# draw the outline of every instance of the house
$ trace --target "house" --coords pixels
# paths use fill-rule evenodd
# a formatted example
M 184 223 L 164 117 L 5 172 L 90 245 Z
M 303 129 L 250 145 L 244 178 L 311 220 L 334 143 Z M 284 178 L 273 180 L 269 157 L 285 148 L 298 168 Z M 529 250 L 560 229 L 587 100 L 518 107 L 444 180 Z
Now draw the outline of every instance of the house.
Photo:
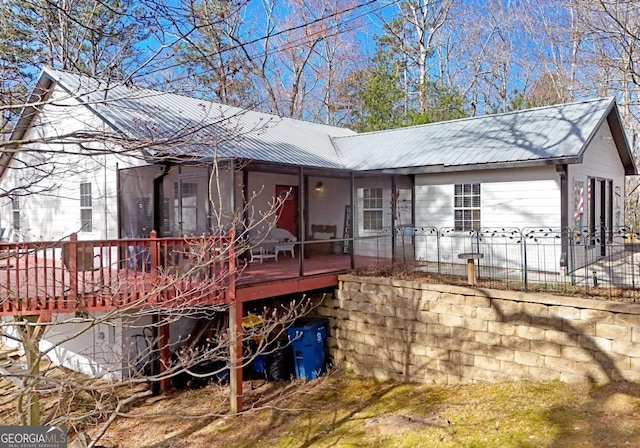
M 605 249 L 593 235 L 607 235 L 608 230 L 624 224 L 625 176 L 638 174 L 614 98 L 608 98 L 358 135 L 350 130 L 244 110 L 177 94 L 141 88 L 44 68 L 28 105 L 23 111 L 12 136 L 17 147 L 0 155 L 0 187 L 15 194 L 1 206 L 0 227 L 12 229 L 12 239 L 20 241 L 55 241 L 77 232 L 81 241 L 148 237 L 152 228 L 165 238 L 215 233 L 241 221 L 255 235 L 275 226 L 289 230 L 301 242 L 336 239 L 338 243 L 315 247 L 324 251 L 393 258 L 402 244 L 416 260 L 431 261 L 435 255 L 432 239 L 421 238 L 421 229 L 441 229 L 465 236 L 440 257 L 448 263 L 459 263 L 458 254 L 470 251 L 473 234 L 484 228 L 524 228 L 577 229 L 577 234 L 563 231 L 560 253 L 544 254 L 546 266 L 561 272 L 587 260 L 574 260 L 568 250 L 569 240 L 579 234 L 597 255 Z M 276 213 L 269 214 L 278 198 L 282 203 Z M 353 244 L 340 242 L 341 237 L 354 237 Z M 112 334 L 111 347 L 124 336 Z
M 336 225 L 336 236 L 343 237 L 345 208 L 353 204 L 353 237 L 372 236 L 392 226 L 451 228 L 459 231 L 501 227 L 587 228 L 591 233 L 624 225 L 624 176 L 637 173 L 615 101 L 609 98 L 357 135 L 350 130 L 244 110 L 179 95 L 121 85 L 45 68 L 33 93 L 43 106 L 26 106 L 12 139 L 23 143 L 19 149 L 37 160 L 38 166 L 54 167 L 45 175 L 9 169 L 14 153 L 5 153 L 0 159 L 0 177 L 6 188 L 37 183 L 36 193 L 25 196 L 18 194 L 4 205 L 0 226 L 12 230 L 14 240 L 53 240 L 77 231 L 82 239 L 145 237 L 153 227 L 161 236 L 202 234 L 231 221 L 235 212 L 244 211 L 246 220 L 253 218 L 243 206 L 250 199 L 252 212 L 267 209 L 275 196 L 286 195 L 287 200 L 278 215 L 278 226 L 286 228 L 299 239 L 310 239 L 313 224 Z M 415 246 L 415 257 L 428 260 L 428 247 Z M 391 192 L 396 191 L 395 212 L 391 213 Z M 373 252 L 364 241 L 359 250 Z M 558 263 L 566 266 L 566 252 Z M 213 168 L 216 182 L 210 181 Z

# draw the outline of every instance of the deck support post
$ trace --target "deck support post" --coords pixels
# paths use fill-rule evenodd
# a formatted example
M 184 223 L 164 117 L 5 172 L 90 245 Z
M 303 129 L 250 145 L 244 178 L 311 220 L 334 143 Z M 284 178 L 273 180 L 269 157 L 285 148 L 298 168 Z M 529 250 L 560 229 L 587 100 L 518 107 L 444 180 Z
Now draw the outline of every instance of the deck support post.
M 28 390 L 27 414 L 23 416 L 26 426 L 40 426 L 40 407 L 38 385 L 39 387 L 39 376 L 40 372 L 39 367 L 40 355 L 39 344 L 44 332 L 44 326 L 38 325 L 39 315 L 31 316 L 22 316 L 16 320 L 20 319 L 23 320 L 23 325 L 19 325 L 18 328 L 27 363 L 28 375 L 23 380 L 24 388 Z
M 228 263 L 228 287 L 226 293 L 226 300 L 229 305 L 229 358 L 230 380 L 230 415 L 237 415 L 243 411 L 243 379 L 242 344 L 243 338 L 242 331 L 243 303 L 236 298 L 236 277 L 235 252 L 235 231 L 232 229 L 230 233 L 230 247 Z
M 242 313 L 243 304 L 235 301 L 230 304 L 229 311 L 230 357 L 229 361 L 230 369 L 230 414 L 236 415 L 242 412 L 243 404 L 243 386 L 242 363 Z

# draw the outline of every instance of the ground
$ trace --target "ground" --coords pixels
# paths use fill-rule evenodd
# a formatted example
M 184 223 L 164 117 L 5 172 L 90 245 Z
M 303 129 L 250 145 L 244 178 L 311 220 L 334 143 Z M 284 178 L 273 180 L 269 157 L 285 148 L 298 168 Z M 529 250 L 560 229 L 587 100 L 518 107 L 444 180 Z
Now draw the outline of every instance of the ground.
M 640 384 L 621 382 L 601 386 L 581 384 L 519 382 L 498 384 L 453 385 L 443 386 L 379 381 L 357 377 L 347 372 L 335 370 L 319 379 L 307 382 L 298 380 L 281 382 L 244 381 L 246 412 L 236 417 L 227 416 L 229 391 L 227 385 L 211 384 L 201 389 L 176 391 L 140 399 L 116 419 L 97 446 L 112 448 L 152 448 L 347 447 L 449 447 L 588 448 L 640 446 Z M 65 412 L 74 433 L 81 430 L 93 436 L 110 413 L 94 414 L 87 420 L 96 403 L 93 395 L 77 392 Z M 7 378 L 0 378 L 0 425 L 16 424 L 14 386 Z M 76 381 L 94 381 L 56 367 L 47 372 L 50 379 L 73 376 Z M 44 413 L 61 403 L 58 394 L 44 394 L 41 401 Z M 136 391 L 145 390 L 145 385 L 118 389 L 119 396 L 126 397 Z
M 359 378 L 344 372 L 334 371 L 329 376 L 309 382 L 254 383 L 254 389 L 247 381 L 247 403 L 254 408 L 238 417 L 215 415 L 198 418 L 197 415 L 220 412 L 223 408 L 218 407 L 227 396 L 227 387 L 211 385 L 199 390 L 173 392 L 162 396 L 149 398 L 130 411 L 130 415 L 148 415 L 142 418 L 119 418 L 102 440 L 103 446 L 129 448 L 349 447 L 563 447 L 611 447 L 640 446 L 640 385 L 627 383 L 613 383 L 605 386 L 573 385 L 558 382 L 542 383 L 523 382 L 502 384 L 440 386 L 382 382 Z

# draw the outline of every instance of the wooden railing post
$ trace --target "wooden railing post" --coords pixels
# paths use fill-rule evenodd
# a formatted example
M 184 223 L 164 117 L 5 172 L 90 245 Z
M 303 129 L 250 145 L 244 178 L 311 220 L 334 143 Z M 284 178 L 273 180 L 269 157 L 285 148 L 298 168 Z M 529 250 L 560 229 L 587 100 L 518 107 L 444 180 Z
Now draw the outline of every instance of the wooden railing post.
M 68 264 L 67 268 L 69 273 L 69 286 L 70 298 L 76 302 L 76 307 L 78 307 L 78 276 L 77 261 L 78 247 L 77 243 L 78 239 L 76 232 L 70 235 L 70 240 L 67 244 L 68 254 L 67 258 Z
M 154 229 L 150 233 L 149 247 L 150 263 L 150 273 L 152 282 L 154 282 L 154 286 L 157 278 L 157 274 L 158 262 L 159 259 L 158 254 L 158 248 L 157 233 Z
M 157 232 L 153 229 L 150 233 L 148 242 L 149 244 L 148 252 L 149 260 L 149 274 L 151 291 L 148 292 L 148 295 L 145 302 L 154 304 L 158 303 L 165 293 L 160 287 L 158 283 L 159 253 L 159 242 L 157 239 Z M 145 257 L 144 253 L 146 249 L 144 248 L 142 258 L 142 270 L 145 271 L 146 265 Z
M 229 287 L 232 287 L 234 292 L 234 298 L 235 296 L 236 270 L 236 260 L 235 251 L 236 253 L 235 244 L 235 229 L 231 229 L 229 236 L 228 263 L 229 283 Z

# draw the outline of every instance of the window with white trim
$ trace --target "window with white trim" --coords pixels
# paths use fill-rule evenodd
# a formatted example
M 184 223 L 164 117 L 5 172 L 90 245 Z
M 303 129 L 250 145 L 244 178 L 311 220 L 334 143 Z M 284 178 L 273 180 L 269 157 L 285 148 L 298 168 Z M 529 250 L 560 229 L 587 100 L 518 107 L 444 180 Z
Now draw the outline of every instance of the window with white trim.
M 80 183 L 80 209 L 81 227 L 80 231 L 85 232 L 92 232 L 92 192 L 91 183 Z
M 480 221 L 481 213 L 480 209 L 481 201 L 480 183 L 474 183 L 472 184 L 456 184 L 454 192 L 454 228 L 461 231 L 476 230 L 480 230 Z
M 363 188 L 363 230 L 381 230 L 383 227 L 383 188 Z
M 12 227 L 14 231 L 21 231 L 21 224 L 20 201 L 20 197 L 15 195 L 12 199 Z

